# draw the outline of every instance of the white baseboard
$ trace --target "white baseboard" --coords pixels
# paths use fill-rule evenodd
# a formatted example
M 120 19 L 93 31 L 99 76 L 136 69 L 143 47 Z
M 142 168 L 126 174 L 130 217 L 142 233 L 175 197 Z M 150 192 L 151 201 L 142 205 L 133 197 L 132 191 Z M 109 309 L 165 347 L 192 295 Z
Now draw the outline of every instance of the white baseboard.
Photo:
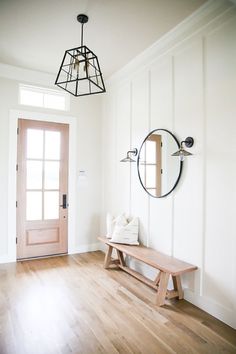
M 68 254 L 84 253 L 89 252 L 100 250 L 102 249 L 101 247 L 101 243 L 97 242 L 99 243 L 88 244 L 82 245 L 73 249 L 68 251 Z M 1 255 L 0 258 L 0 264 L 16 262 L 16 258 L 6 254 L 7 255 Z
M 101 250 L 101 245 L 98 241 L 98 243 L 88 244 L 81 245 L 68 252 L 68 254 L 83 253 L 96 251 Z
M 223 306 L 209 298 L 204 296 L 199 296 L 194 293 L 190 290 L 188 289 L 184 289 L 184 299 L 215 317 L 223 322 L 236 329 L 236 321 L 235 312 L 233 309 L 229 309 Z
M 9 263 L 16 262 L 16 259 L 8 255 L 1 255 L 0 258 L 0 264 Z

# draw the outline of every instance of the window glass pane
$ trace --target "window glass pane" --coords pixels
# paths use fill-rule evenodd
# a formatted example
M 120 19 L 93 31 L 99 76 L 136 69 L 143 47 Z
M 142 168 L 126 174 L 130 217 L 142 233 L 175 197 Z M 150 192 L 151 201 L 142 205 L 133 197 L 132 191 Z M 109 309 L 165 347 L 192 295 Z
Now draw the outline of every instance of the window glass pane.
M 145 142 L 140 151 L 140 155 L 139 164 L 141 165 L 145 165 L 146 159 L 145 155 L 146 153 L 146 144 Z
M 154 165 L 147 165 L 146 168 L 146 187 L 149 188 L 155 188 L 156 186 L 156 166 Z
M 35 192 L 27 192 L 26 195 L 26 218 L 28 221 L 33 220 L 41 220 L 42 218 L 42 192 L 38 192 L 33 191 Z
M 145 165 L 144 164 L 140 164 L 139 167 L 140 178 L 143 184 L 145 185 L 145 173 L 144 175 L 145 169 Z
M 52 131 L 45 131 L 45 159 L 52 159 L 59 160 L 60 158 L 60 132 Z
M 43 107 L 43 93 L 39 92 L 35 92 L 31 90 L 23 89 L 21 89 L 20 92 L 20 103 L 22 104 L 34 106 Z
M 27 175 L 26 188 L 29 189 L 41 189 L 42 187 L 42 161 L 27 161 Z
M 58 95 L 54 94 L 44 94 L 44 106 L 47 108 L 49 108 L 61 110 L 65 110 L 65 97 L 63 96 Z
M 44 195 L 44 219 L 58 219 L 59 217 L 59 192 L 52 191 L 50 192 L 45 192 Z
M 59 189 L 59 161 L 45 161 L 45 181 L 44 185 L 45 189 Z
M 37 158 L 42 159 L 43 157 L 43 130 L 37 129 L 27 129 L 27 158 L 31 158 L 35 159 Z
M 49 89 L 42 87 L 27 85 L 19 84 L 19 103 L 25 105 L 48 108 L 52 109 L 63 110 L 68 110 L 69 106 L 70 98 L 68 94 L 61 91 Z
M 149 163 L 154 163 L 155 165 L 156 161 L 156 142 L 154 141 L 148 141 L 147 139 L 146 144 L 146 162 Z

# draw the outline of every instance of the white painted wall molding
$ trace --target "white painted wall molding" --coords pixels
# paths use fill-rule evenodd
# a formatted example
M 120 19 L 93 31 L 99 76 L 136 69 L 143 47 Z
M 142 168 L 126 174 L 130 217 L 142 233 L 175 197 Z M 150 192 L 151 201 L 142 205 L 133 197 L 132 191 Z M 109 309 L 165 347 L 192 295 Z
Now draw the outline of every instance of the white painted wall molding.
M 20 82 L 27 83 L 32 83 L 36 85 L 41 85 L 50 87 L 53 86 L 55 81 L 56 75 L 54 75 L 46 73 L 33 70 L 26 69 L 2 63 L 0 63 L 0 77 L 7 78 L 7 79 L 16 80 Z
M 108 84 L 115 85 L 117 81 L 126 80 L 131 74 L 134 75 L 140 71 L 140 68 L 145 69 L 151 65 L 154 57 L 156 59 L 156 58 L 166 54 L 169 50 L 173 50 L 174 45 L 179 44 L 199 32 L 203 31 L 206 26 L 217 18 L 231 12 L 232 8 L 236 8 L 236 7 L 232 2 L 225 0 L 209 0 L 191 15 L 166 34 L 163 37 L 132 60 L 120 70 L 110 77 L 107 81 Z

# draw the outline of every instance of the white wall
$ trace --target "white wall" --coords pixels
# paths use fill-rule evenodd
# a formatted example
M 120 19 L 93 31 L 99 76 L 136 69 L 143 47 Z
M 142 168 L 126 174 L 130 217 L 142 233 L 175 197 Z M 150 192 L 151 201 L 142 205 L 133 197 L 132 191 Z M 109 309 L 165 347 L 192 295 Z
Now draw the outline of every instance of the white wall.
M 116 214 L 122 212 L 138 216 L 140 220 L 140 240 L 145 244 L 198 266 L 200 270 L 184 277 L 185 298 L 236 328 L 236 220 L 235 216 L 236 194 L 235 182 L 236 178 L 236 68 L 235 64 L 236 52 L 236 6 L 226 1 L 210 1 L 191 17 L 120 71 L 109 81 L 109 94 L 103 98 L 103 175 L 104 179 L 103 220 L 107 211 Z M 171 130 L 180 141 L 189 136 L 194 137 L 195 143 L 191 151 L 195 155 L 185 160 L 183 173 L 179 184 L 173 193 L 166 198 L 158 199 L 149 197 L 140 185 L 135 164 L 124 164 L 119 162 L 129 148 L 140 147 L 142 141 L 148 132 L 156 128 L 165 128 Z
M 18 103 L 18 86 L 19 82 L 41 85 L 53 88 L 52 82 L 54 78 L 46 74 L 29 71 L 0 64 L 0 182 L 0 196 L 1 200 L 0 209 L 0 223 L 1 227 L 0 248 L 0 262 L 5 262 L 9 260 L 9 239 L 12 235 L 8 235 L 8 204 L 9 200 L 8 189 L 8 185 L 9 173 L 15 174 L 15 170 L 9 171 L 8 167 L 9 162 L 10 110 L 15 109 L 22 111 L 38 112 L 60 116 L 73 116 L 77 123 L 76 142 L 73 147 L 74 153 L 77 157 L 74 168 L 76 168 L 76 223 L 75 227 L 76 237 L 73 252 L 79 251 L 80 252 L 98 249 L 97 236 L 99 232 L 100 222 L 101 196 L 101 154 L 100 150 L 101 142 L 101 101 L 97 95 L 89 97 L 75 98 L 71 96 L 71 106 L 70 111 L 64 112 L 52 110 L 40 109 L 34 107 L 20 106 Z M 86 180 L 79 181 L 78 176 L 79 170 L 86 170 Z M 16 76 L 17 80 L 10 79 L 6 78 Z

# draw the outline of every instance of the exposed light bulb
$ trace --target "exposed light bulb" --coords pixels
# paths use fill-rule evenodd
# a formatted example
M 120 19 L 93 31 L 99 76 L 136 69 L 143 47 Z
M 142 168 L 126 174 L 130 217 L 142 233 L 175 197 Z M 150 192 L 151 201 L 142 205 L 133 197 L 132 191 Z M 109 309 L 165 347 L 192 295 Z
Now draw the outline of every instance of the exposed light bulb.
M 88 71 L 89 67 L 89 60 L 86 59 L 85 62 L 84 67 L 84 71 Z
M 80 61 L 77 59 L 76 58 L 73 64 L 73 69 L 78 71 L 77 72 L 78 74 L 79 70 Z
M 183 154 L 181 154 L 180 153 L 179 158 L 181 162 L 184 161 L 185 157 L 185 155 Z

